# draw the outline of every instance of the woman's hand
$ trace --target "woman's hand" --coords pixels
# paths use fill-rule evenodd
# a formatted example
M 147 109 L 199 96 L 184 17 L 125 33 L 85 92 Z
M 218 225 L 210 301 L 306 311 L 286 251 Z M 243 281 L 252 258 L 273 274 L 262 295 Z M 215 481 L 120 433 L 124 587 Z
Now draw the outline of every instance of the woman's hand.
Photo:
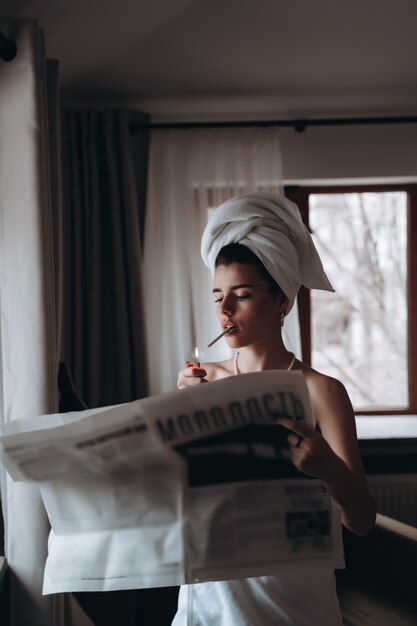
M 208 382 L 206 378 L 207 374 L 205 369 L 191 362 L 187 362 L 187 367 L 181 370 L 178 375 L 177 388 L 181 389 L 195 385 Z
M 366 484 L 366 479 L 362 480 L 359 472 L 359 477 L 352 471 L 343 459 L 332 448 L 323 436 L 310 425 L 303 422 L 285 418 L 279 418 L 275 422 L 291 431 L 287 438 L 290 445 L 290 451 L 292 460 L 297 469 L 310 476 L 317 478 L 327 486 L 332 496 L 341 507 L 343 524 L 354 533 L 365 536 L 371 529 L 375 522 L 376 513 L 374 500 Z
M 324 438 L 320 433 L 307 423 L 287 418 L 278 418 L 275 423 L 280 425 L 291 431 L 287 438 L 292 460 L 296 468 L 303 473 L 321 480 L 326 483 L 333 470 L 338 458 Z

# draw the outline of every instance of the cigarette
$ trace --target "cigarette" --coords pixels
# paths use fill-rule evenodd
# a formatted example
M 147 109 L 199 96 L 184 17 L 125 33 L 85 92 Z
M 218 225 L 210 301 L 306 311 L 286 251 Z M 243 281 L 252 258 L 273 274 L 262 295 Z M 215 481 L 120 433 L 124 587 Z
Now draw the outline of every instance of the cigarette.
M 223 332 L 214 339 L 208 344 L 207 343 L 207 347 L 211 347 L 212 346 L 226 334 L 232 330 L 233 329 L 238 328 L 235 326 L 230 326 L 226 328 L 225 328 Z

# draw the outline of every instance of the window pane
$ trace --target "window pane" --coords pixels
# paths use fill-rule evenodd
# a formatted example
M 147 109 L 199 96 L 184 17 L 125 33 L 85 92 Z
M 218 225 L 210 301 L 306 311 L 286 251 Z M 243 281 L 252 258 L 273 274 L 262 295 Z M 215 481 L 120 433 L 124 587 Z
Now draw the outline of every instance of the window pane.
M 345 384 L 355 409 L 404 408 L 408 406 L 407 325 L 407 192 L 367 192 L 365 193 L 311 194 L 309 198 L 310 212 L 310 223 L 323 264 L 336 290 L 335 294 L 312 290 L 312 366 L 318 370 L 340 379 Z

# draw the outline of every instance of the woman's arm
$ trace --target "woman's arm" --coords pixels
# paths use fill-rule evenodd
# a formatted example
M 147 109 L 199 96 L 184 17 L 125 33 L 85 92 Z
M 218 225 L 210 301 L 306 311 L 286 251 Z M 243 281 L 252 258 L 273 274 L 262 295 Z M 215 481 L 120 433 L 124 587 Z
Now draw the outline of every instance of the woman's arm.
M 293 462 L 300 471 L 320 479 L 329 489 L 332 496 L 342 509 L 342 520 L 345 526 L 355 533 L 361 535 L 367 534 L 374 525 L 376 515 L 374 499 L 369 491 L 361 459 L 357 440 L 354 413 L 347 393 L 341 382 L 326 376 L 319 375 L 306 377 L 317 422 L 321 432 L 316 431 L 308 424 L 285 419 L 277 421 L 297 434 L 289 436 Z M 299 444 L 299 435 L 304 439 Z

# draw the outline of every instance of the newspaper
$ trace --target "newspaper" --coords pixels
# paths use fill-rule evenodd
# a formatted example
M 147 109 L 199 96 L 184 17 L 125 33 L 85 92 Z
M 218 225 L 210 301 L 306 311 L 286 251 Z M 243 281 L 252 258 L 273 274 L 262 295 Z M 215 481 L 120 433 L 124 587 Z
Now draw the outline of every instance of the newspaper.
M 341 540 L 340 517 L 322 483 L 299 473 L 292 464 L 286 440 L 289 432 L 273 422 L 282 415 L 315 424 L 304 376 L 299 372 L 265 371 L 230 378 L 105 409 L 27 419 L 5 425 L 0 432 L 0 458 L 14 480 L 39 483 L 52 528 L 44 580 L 44 593 L 108 590 L 165 586 L 272 574 L 303 561 L 328 563 L 332 567 L 341 566 L 340 553 Z

